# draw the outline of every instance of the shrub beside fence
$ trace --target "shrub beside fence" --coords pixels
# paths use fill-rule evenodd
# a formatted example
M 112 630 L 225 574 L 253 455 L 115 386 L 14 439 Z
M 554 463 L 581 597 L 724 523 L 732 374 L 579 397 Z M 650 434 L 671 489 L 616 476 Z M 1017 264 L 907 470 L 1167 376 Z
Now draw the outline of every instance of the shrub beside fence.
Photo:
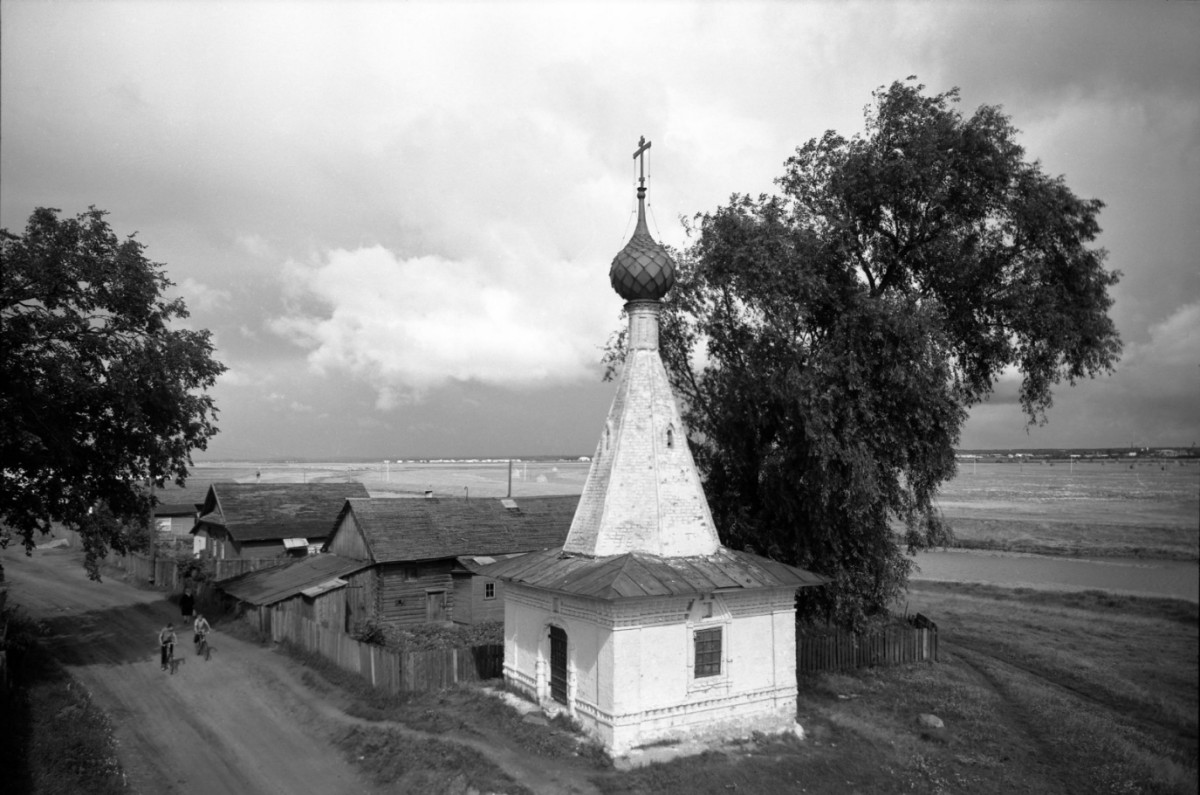
M 918 615 L 910 622 L 910 626 L 889 626 L 878 630 L 858 633 L 835 629 L 825 630 L 808 630 L 797 633 L 797 672 L 802 673 L 847 670 L 873 666 L 938 661 L 938 633 L 936 624 L 922 615 Z
M 503 645 L 424 651 L 400 652 L 361 642 L 342 632 L 325 627 L 294 612 L 276 612 L 269 621 L 272 641 L 289 642 L 304 650 L 318 654 L 344 670 L 359 676 L 374 686 L 391 694 L 434 691 L 462 682 L 483 681 L 501 676 L 503 665 Z

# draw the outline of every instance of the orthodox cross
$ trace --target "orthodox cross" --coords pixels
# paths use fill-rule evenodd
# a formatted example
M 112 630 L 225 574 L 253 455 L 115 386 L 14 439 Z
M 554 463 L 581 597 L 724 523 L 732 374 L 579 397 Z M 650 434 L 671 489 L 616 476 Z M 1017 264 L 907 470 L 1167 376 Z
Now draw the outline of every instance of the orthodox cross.
M 645 181 L 644 174 L 644 158 L 643 153 L 651 147 L 651 142 L 646 141 L 645 137 L 641 135 L 638 148 L 633 155 L 634 160 L 640 158 L 639 167 L 639 191 L 644 191 L 644 185 Z

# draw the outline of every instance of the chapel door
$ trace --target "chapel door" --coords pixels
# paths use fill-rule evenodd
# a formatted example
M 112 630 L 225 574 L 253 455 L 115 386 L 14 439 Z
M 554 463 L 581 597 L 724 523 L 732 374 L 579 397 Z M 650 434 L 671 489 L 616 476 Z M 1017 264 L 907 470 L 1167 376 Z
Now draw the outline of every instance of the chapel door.
M 550 692 L 553 699 L 563 704 L 567 704 L 567 636 L 564 629 L 554 626 L 550 626 Z

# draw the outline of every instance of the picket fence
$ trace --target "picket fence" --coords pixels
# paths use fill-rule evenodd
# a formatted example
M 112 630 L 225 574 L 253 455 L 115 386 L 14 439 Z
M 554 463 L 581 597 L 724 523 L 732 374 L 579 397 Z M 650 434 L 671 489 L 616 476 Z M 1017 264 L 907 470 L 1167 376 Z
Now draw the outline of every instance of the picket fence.
M 473 682 L 496 678 L 502 675 L 503 659 L 503 645 L 494 645 L 425 651 L 400 652 L 361 642 L 342 632 L 325 627 L 294 612 L 278 612 L 270 619 L 271 639 L 276 642 L 288 642 L 304 650 L 318 654 L 342 669 L 361 677 L 377 688 L 391 694 L 435 691 L 463 682 Z
M 855 633 L 834 629 L 823 631 L 806 630 L 796 634 L 797 673 L 809 673 L 848 670 L 866 667 L 938 661 L 938 632 L 936 624 L 919 614 L 909 626 L 891 626 L 873 631 Z

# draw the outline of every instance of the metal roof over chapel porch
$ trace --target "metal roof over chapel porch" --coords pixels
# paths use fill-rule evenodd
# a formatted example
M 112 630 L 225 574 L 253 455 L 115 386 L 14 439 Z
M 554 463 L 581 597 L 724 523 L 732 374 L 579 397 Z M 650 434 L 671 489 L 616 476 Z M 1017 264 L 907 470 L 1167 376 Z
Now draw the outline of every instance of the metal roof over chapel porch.
M 751 554 L 721 547 L 713 554 L 694 557 L 664 557 L 636 552 L 597 558 L 569 554 L 560 549 L 532 553 L 484 567 L 482 574 L 509 582 L 566 594 L 604 600 L 683 595 L 762 589 L 815 587 L 827 583 L 828 579 L 808 571 Z

